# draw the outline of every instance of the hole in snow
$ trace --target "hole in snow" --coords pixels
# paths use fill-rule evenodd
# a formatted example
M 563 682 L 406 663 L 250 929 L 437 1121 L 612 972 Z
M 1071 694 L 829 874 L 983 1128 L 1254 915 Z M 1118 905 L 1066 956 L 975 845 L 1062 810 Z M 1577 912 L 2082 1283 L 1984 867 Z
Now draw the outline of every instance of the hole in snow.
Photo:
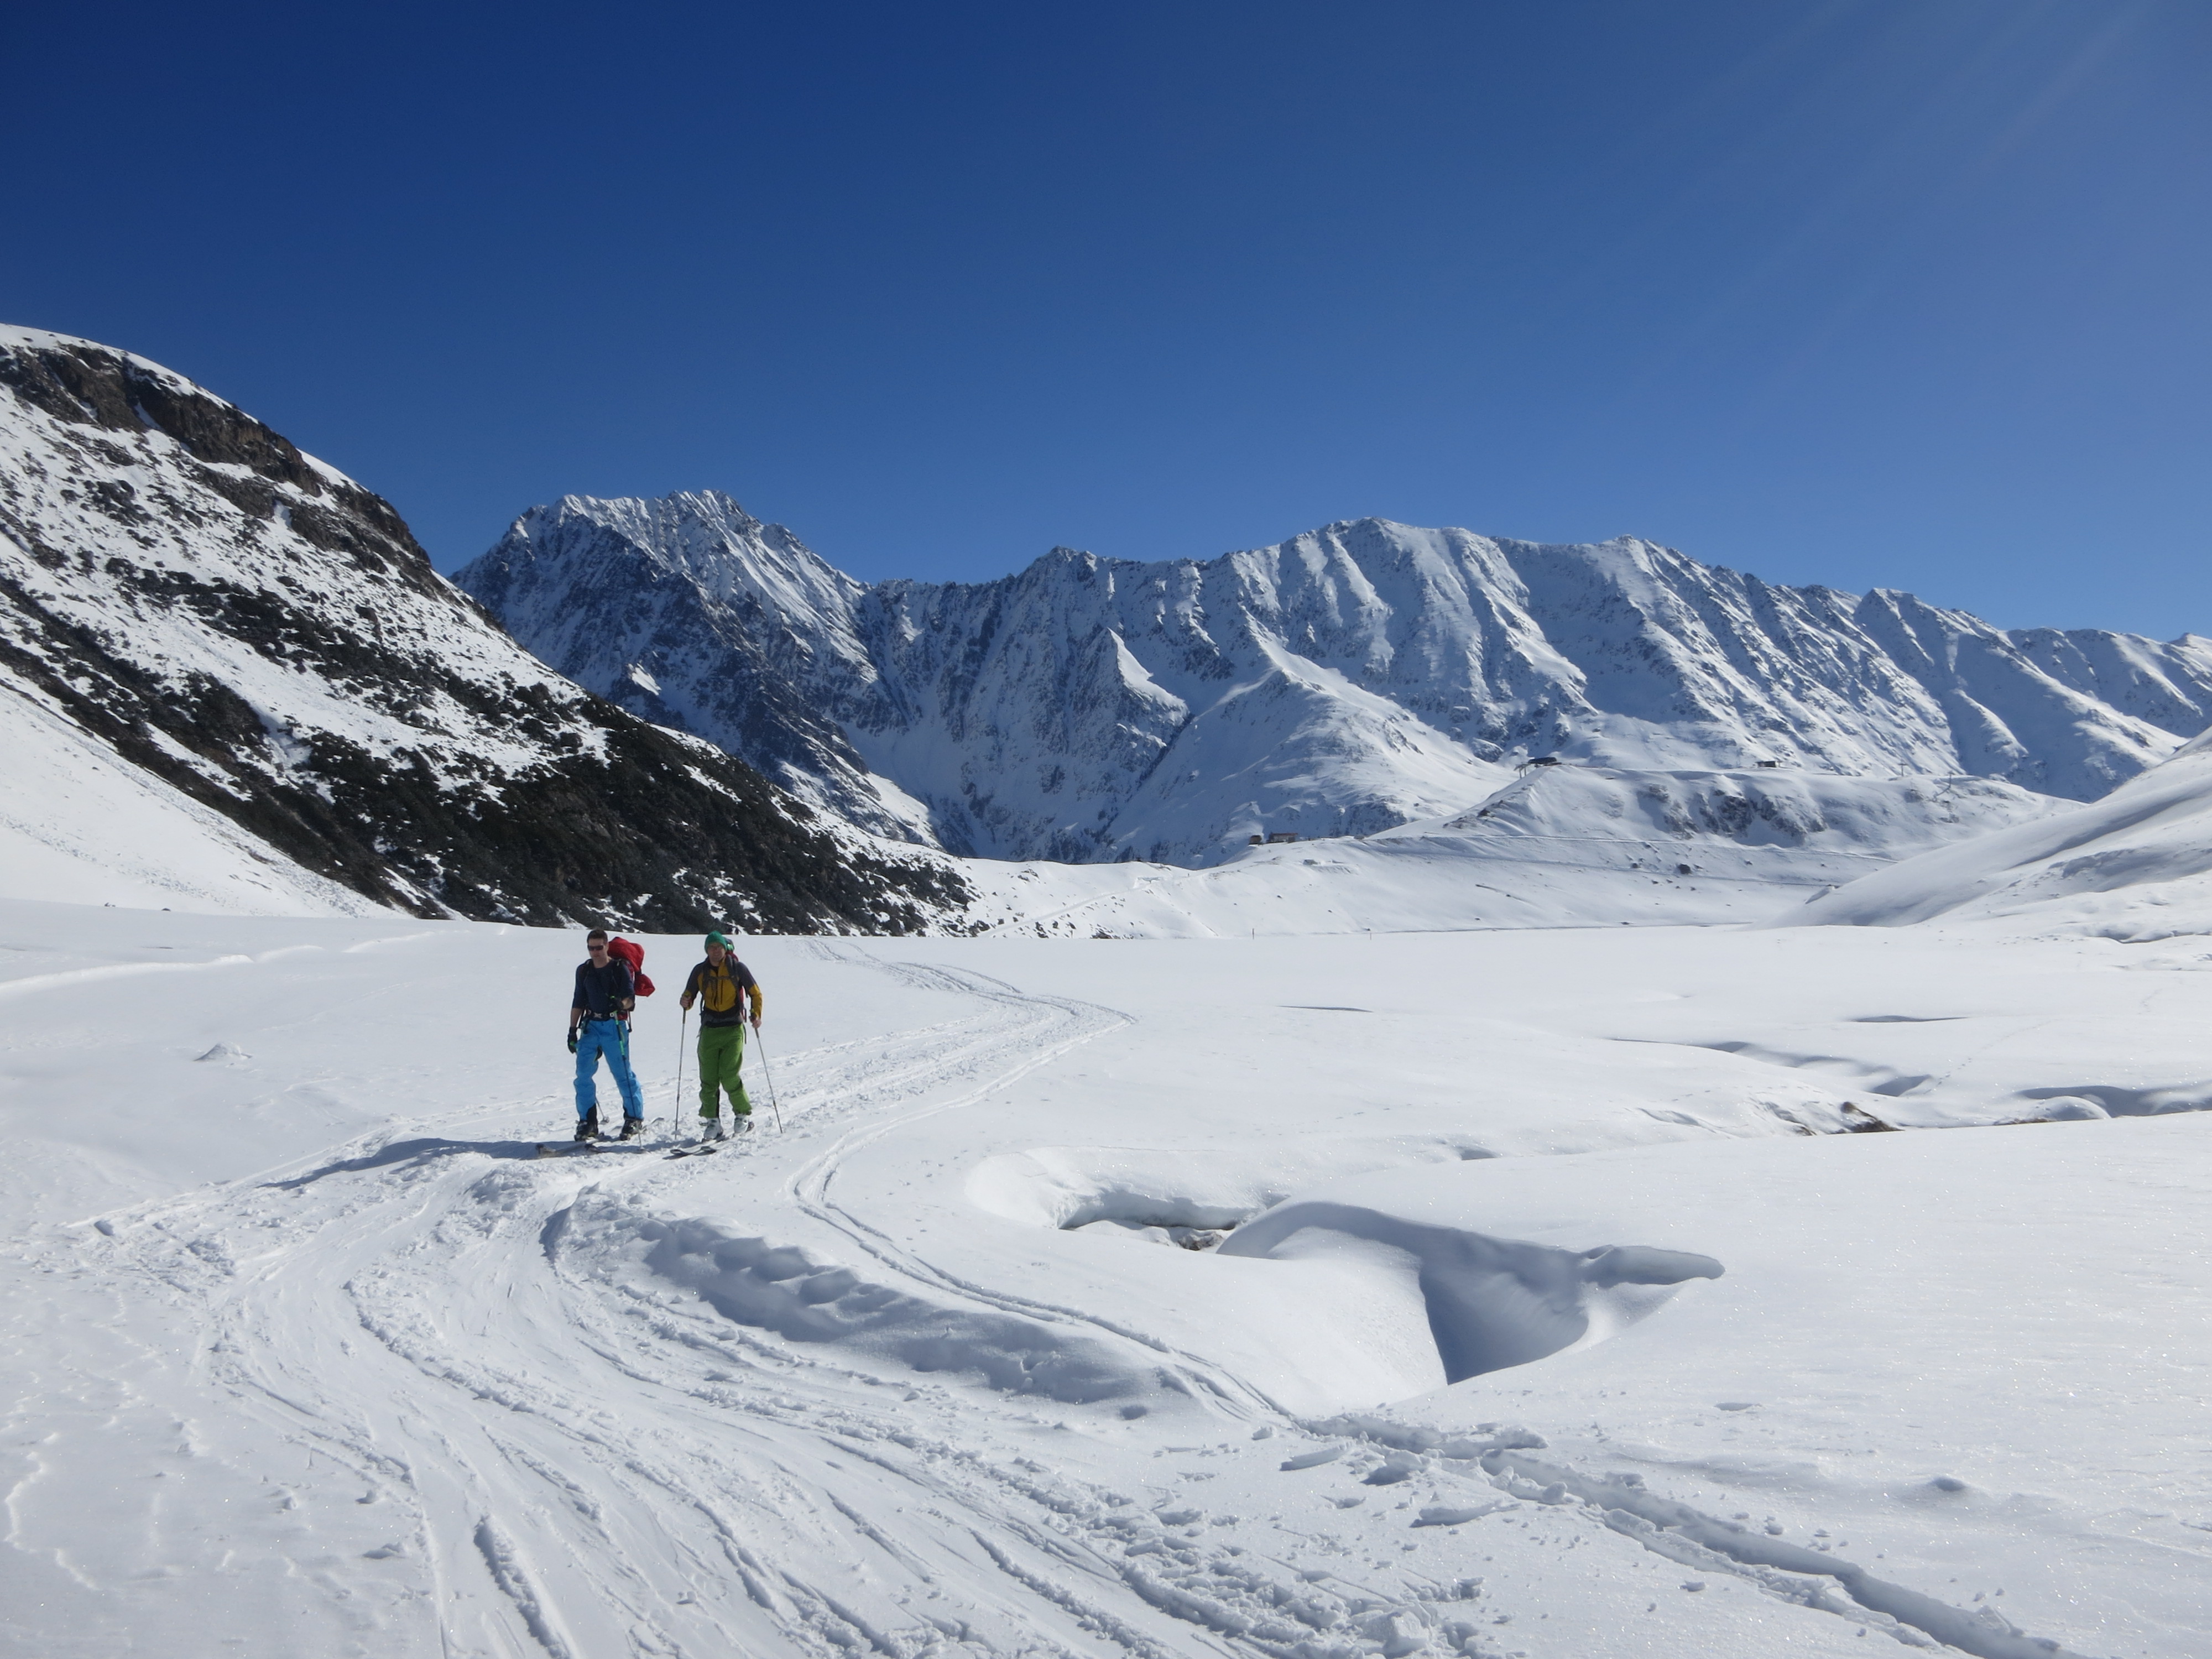
M 1010 1220 L 1065 1231 L 1088 1231 L 1097 1226 L 1102 1235 L 1146 1231 L 1226 1231 L 1321 1180 L 1395 1167 L 1490 1158 L 1490 1149 L 1458 1139 L 1340 1139 L 1314 1138 L 1281 1143 L 1268 1149 L 1046 1147 L 986 1158 L 970 1173 L 968 1198 L 986 1212 Z
M 1046 1148 L 984 1160 L 969 1176 L 969 1199 L 1001 1218 L 1109 1238 L 1143 1237 L 1205 1250 L 1237 1275 L 1236 1301 L 1249 1311 L 1253 1340 L 1266 1342 L 1314 1394 L 1314 1404 L 1400 1398 L 1597 1341 L 1650 1315 L 1690 1280 L 1721 1277 L 1722 1264 L 1704 1255 L 1628 1244 L 1574 1250 L 1402 1218 L 1370 1206 L 1291 1195 L 1352 1174 L 1489 1155 L 1485 1149 L 1449 1143 L 1313 1141 L 1260 1150 Z
M 1192 1251 L 1205 1251 L 1219 1246 L 1235 1224 L 1225 1226 L 1193 1225 L 1168 1217 L 1147 1220 L 1113 1218 L 1089 1222 L 1066 1231 L 1127 1237 L 1151 1243 L 1168 1244 Z

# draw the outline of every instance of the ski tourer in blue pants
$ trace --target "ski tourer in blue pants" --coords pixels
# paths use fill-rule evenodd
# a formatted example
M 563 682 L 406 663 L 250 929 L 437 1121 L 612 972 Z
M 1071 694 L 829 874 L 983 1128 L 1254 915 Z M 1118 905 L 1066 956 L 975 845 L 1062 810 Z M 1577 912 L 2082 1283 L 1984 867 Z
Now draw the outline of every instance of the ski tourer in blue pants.
M 644 1109 L 641 1091 L 632 1069 L 628 1051 L 628 1033 L 623 1022 L 617 1018 L 587 1017 L 581 1022 L 575 1053 L 574 1097 L 579 1121 L 590 1117 L 597 1109 L 596 1073 L 600 1058 L 604 1054 L 620 1095 L 626 1117 L 642 1118 Z

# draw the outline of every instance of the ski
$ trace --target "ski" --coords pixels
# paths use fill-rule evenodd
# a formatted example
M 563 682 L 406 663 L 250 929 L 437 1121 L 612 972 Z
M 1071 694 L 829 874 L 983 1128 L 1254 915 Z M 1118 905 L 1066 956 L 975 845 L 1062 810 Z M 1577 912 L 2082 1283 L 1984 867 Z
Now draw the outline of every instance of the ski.
M 688 1158 L 711 1154 L 720 1149 L 718 1144 L 702 1144 L 672 1150 L 666 1156 L 672 1158 Z
M 537 1144 L 536 1152 L 538 1158 L 552 1158 L 587 1153 L 592 1154 L 643 1152 L 648 1149 L 641 1142 L 625 1143 L 617 1142 L 565 1142 Z

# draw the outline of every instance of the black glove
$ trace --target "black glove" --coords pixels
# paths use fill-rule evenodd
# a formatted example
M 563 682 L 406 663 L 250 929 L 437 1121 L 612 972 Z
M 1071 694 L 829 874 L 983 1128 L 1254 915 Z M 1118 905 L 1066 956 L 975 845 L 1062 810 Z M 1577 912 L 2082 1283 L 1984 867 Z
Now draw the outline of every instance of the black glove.
M 572 1055 L 578 1052 L 579 1042 L 579 1035 L 577 1030 L 572 1027 L 567 1032 L 566 1042 L 568 1050 Z

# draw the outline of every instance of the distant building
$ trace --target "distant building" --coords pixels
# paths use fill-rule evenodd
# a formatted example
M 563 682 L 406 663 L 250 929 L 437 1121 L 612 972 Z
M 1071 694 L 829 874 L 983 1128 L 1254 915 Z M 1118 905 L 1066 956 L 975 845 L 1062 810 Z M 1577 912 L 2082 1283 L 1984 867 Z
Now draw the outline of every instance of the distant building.
M 1299 839 L 1299 835 L 1296 832 L 1284 831 L 1276 831 L 1267 834 L 1266 843 L 1271 845 L 1296 843 Z

